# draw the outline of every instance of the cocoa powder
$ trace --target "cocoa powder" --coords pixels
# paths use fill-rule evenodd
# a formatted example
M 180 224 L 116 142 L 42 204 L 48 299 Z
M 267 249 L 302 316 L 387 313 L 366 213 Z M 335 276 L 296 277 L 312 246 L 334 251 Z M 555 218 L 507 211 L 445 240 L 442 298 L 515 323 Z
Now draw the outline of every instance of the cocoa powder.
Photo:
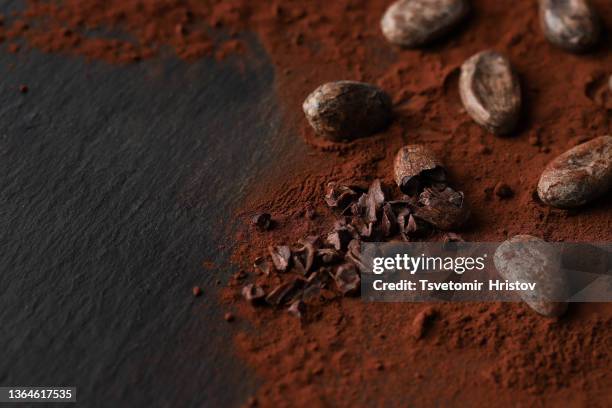
M 394 154 L 405 144 L 425 144 L 442 160 L 457 189 L 466 193 L 473 215 L 461 234 L 468 241 L 500 241 L 517 234 L 530 234 L 547 240 L 608 241 L 612 239 L 612 202 L 609 195 L 575 213 L 542 206 L 536 194 L 537 181 L 547 162 L 582 141 L 610 133 L 610 111 L 600 95 L 609 95 L 608 82 L 612 60 L 609 37 L 590 54 L 575 56 L 550 45 L 540 28 L 537 2 L 472 0 L 472 16 L 443 39 L 422 50 L 408 50 L 390 46 L 380 31 L 380 20 L 390 1 L 307 1 L 255 2 L 247 0 L 213 1 L 66 0 L 56 3 L 33 1 L 15 18 L 7 18 L 2 32 L 10 52 L 19 52 L 19 45 L 117 63 L 128 63 L 160 55 L 167 48 L 186 60 L 209 56 L 222 57 L 246 50 L 236 35 L 247 30 L 256 33 L 275 67 L 276 92 L 288 125 L 283 137 L 293 140 L 301 136 L 309 145 L 296 144 L 297 160 L 270 174 L 253 187 L 240 215 L 246 227 L 236 235 L 237 248 L 232 259 L 245 270 L 253 271 L 252 263 L 270 247 L 297 242 L 300 238 L 328 232 L 334 217 L 323 201 L 328 181 L 368 185 L 375 177 L 392 186 Z M 241 292 L 243 283 L 232 283 L 222 298 L 236 312 L 225 315 L 225 320 L 247 320 L 251 328 L 236 335 L 236 350 L 264 380 L 255 400 L 262 406 L 312 405 L 377 406 L 485 405 L 494 400 L 499 405 L 611 405 L 612 304 L 571 304 L 568 314 L 559 320 L 544 319 L 522 304 L 440 304 L 417 341 L 413 321 L 423 321 L 422 304 L 370 304 L 325 293 L 307 306 L 295 306 L 302 318 L 271 308 L 256 308 L 244 301 Z M 341 145 L 318 138 L 303 118 L 301 103 L 319 84 L 344 79 L 373 83 L 391 95 L 396 117 L 386 132 Z M 523 85 L 523 115 L 512 137 L 496 137 L 474 122 L 463 110 L 458 91 L 459 69 L 464 60 L 485 49 L 495 49 L 508 55 Z M 270 213 L 276 224 L 271 231 L 254 232 L 249 219 L 261 212 Z M 249 281 L 268 292 L 286 277 L 250 273 Z M 612 27 L 612 2 L 599 0 L 591 2 L 608 28 Z M 493 188 L 502 180 L 513 187 L 513 200 L 496 200 Z M 128 40 L 101 34 L 89 36 L 88 31 L 124 33 Z M 229 35 L 231 41 L 213 41 L 216 31 Z M 439 232 L 427 239 L 444 240 Z M 537 133 L 537 143 L 529 142 Z

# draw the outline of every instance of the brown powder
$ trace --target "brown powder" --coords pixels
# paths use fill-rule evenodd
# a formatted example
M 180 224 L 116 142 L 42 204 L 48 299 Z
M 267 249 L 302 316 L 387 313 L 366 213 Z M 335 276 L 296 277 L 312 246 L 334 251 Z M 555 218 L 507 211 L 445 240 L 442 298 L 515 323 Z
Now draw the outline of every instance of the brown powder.
M 425 143 L 444 160 L 455 186 L 464 191 L 473 211 L 472 221 L 460 234 L 468 241 L 497 241 L 518 233 L 538 235 L 548 240 L 605 241 L 612 240 L 612 204 L 609 196 L 580 211 L 568 212 L 545 207 L 532 198 L 540 172 L 553 157 L 582 140 L 610 133 L 610 90 L 606 88 L 612 65 L 611 43 L 608 36 L 594 53 L 576 56 L 554 48 L 544 38 L 538 26 L 536 2 L 477 0 L 471 18 L 451 35 L 422 50 L 403 50 L 388 44 L 380 33 L 379 20 L 390 1 L 276 1 L 64 0 L 60 2 L 31 1 L 15 21 L 8 21 L 0 34 L 10 41 L 9 51 L 18 52 L 18 43 L 45 51 L 74 54 L 115 63 L 125 63 L 161 55 L 166 49 L 187 60 L 210 56 L 222 58 L 245 50 L 237 35 L 246 30 L 257 33 L 276 69 L 276 91 L 285 114 L 286 138 L 302 137 L 309 145 L 295 144 L 295 161 L 253 187 L 242 214 L 245 229 L 237 235 L 234 262 L 249 272 L 254 259 L 264 254 L 268 245 L 295 242 L 308 234 L 328 232 L 333 217 L 322 200 L 324 186 L 330 181 L 368 182 L 377 177 L 392 186 L 392 160 L 397 149 L 407 143 Z M 308 307 L 304 324 L 285 311 L 251 307 L 239 295 L 244 280 L 233 282 L 223 296 L 240 321 L 248 321 L 250 328 L 236 336 L 237 350 L 265 381 L 256 396 L 259 405 L 421 406 L 442 405 L 533 405 L 608 406 L 612 404 L 610 368 L 612 344 L 612 304 L 572 304 L 568 315 L 559 320 L 543 319 L 521 304 L 440 304 L 416 337 L 414 321 L 422 318 L 427 304 L 364 304 L 358 299 L 346 299 L 330 293 Z M 377 84 L 392 96 L 396 113 L 394 124 L 383 133 L 345 145 L 324 142 L 313 135 L 302 116 L 301 103 L 314 88 L 324 82 L 339 79 L 360 80 Z M 511 137 L 495 137 L 477 125 L 464 112 L 457 93 L 458 68 L 471 54 L 491 47 L 507 54 L 521 77 L 525 103 L 520 129 Z M 249 225 L 251 217 L 260 210 L 271 213 L 277 224 L 271 232 L 254 232 Z M 592 1 L 608 28 L 612 27 L 612 3 L 606 0 Z M 498 200 L 494 189 L 500 182 L 512 186 L 514 196 Z M 281 277 L 250 276 L 267 290 L 281 281 Z

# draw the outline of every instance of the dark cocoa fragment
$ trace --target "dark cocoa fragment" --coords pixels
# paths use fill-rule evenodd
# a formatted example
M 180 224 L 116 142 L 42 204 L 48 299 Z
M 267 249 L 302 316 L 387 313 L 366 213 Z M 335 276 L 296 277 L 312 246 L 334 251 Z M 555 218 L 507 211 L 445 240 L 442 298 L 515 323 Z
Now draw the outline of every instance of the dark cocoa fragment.
M 271 226 L 272 220 L 271 215 L 267 213 L 259 213 L 252 217 L 252 223 L 258 230 L 263 231 L 269 230 Z
M 507 184 L 503 182 L 499 182 L 494 186 L 494 191 L 495 195 L 501 199 L 506 199 L 511 198 L 514 196 L 514 192 L 511 187 Z
M 353 239 L 353 233 L 348 227 L 342 227 L 337 229 L 333 232 L 328 235 L 326 239 L 327 243 L 331 245 L 338 251 L 345 251 L 349 242 Z
M 272 246 L 268 248 L 270 255 L 276 270 L 280 272 L 284 272 L 288 270 L 290 264 L 291 256 L 291 249 L 285 245 L 280 246 Z
M 348 141 L 361 137 L 368 136 L 385 128 L 390 122 L 392 118 L 392 105 L 390 97 L 383 91 L 375 86 L 365 83 L 353 81 L 338 81 L 324 84 L 319 87 L 307 97 L 303 104 L 303 109 L 309 123 L 317 134 L 332 141 Z
M 310 272 L 314 262 L 315 253 L 315 249 L 313 244 L 308 239 L 302 239 L 298 242 L 300 246 L 293 250 L 293 264 L 299 273 L 306 275 Z
M 305 316 L 306 310 L 307 308 L 306 303 L 301 300 L 294 300 L 296 301 L 292 302 L 288 309 L 287 308 L 288 313 L 296 317 L 301 320 Z
M 224 314 L 224 320 L 228 322 L 231 322 L 235 320 L 235 319 L 234 315 L 230 312 L 228 312 Z
M 339 267 L 334 275 L 334 279 L 337 287 L 343 295 L 347 296 L 351 296 L 358 295 L 360 291 L 360 277 L 354 264 L 344 264 Z
M 259 257 L 255 259 L 253 267 L 254 267 L 256 271 L 258 271 L 266 276 L 270 274 L 270 265 L 268 261 L 263 257 Z
M 441 190 L 431 188 L 427 188 L 424 192 L 419 195 L 419 204 L 415 209 L 415 217 L 425 221 L 437 228 L 444 231 L 455 229 L 463 226 L 469 217 L 470 213 L 469 209 L 464 200 L 464 193 L 456 191 L 448 187 Z
M 326 193 L 324 199 L 328 206 L 333 208 L 338 207 L 342 209 L 346 208 L 352 201 L 358 198 L 358 192 L 347 186 L 340 185 L 332 182 L 327 184 Z
M 265 293 L 263 289 L 259 285 L 253 284 L 249 284 L 244 286 L 241 292 L 246 301 L 254 305 L 259 303 L 263 301 L 265 297 Z
M 265 297 L 265 301 L 269 304 L 273 306 L 280 306 L 284 304 L 288 303 L 294 299 L 298 294 L 299 296 L 300 289 L 304 286 L 305 282 L 303 279 L 293 279 L 276 287 Z

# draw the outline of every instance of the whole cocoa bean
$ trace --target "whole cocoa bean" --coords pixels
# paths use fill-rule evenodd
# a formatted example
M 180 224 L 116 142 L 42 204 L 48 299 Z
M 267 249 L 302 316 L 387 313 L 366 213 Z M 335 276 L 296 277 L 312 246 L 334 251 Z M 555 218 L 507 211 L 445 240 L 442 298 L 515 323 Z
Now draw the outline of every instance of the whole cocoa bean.
M 444 182 L 446 179 L 446 173 L 442 164 L 431 150 L 424 146 L 415 144 L 402 147 L 396 154 L 394 162 L 394 177 L 397 184 L 404 193 L 411 196 L 415 195 L 427 181 L 438 182 Z
M 572 208 L 581 206 L 599 197 L 612 189 L 612 136 L 602 136 L 579 145 L 560 155 L 547 165 L 540 178 L 538 185 L 538 194 L 541 200 L 547 204 L 560 208 Z
M 567 309 L 566 301 L 569 291 L 567 280 L 561 269 L 561 255 L 552 245 L 539 238 L 528 235 L 517 235 L 502 243 L 497 249 L 494 256 L 494 264 L 500 276 L 510 281 L 518 281 L 526 283 L 536 283 L 534 291 L 520 293 L 521 298 L 534 310 L 540 314 L 550 317 L 561 316 Z
M 521 90 L 519 80 L 507 58 L 498 52 L 488 49 L 473 56 L 462 64 L 459 85 L 460 96 L 467 113 L 478 123 L 495 134 L 507 134 L 513 131 L 519 118 L 521 106 Z
M 470 8 L 466 0 L 398 0 L 389 7 L 383 16 L 381 23 L 382 32 L 389 42 L 406 47 L 417 47 L 425 44 L 445 34 L 464 18 Z
M 552 43 L 566 50 L 573 52 L 579 52 L 586 51 L 598 41 L 601 29 L 599 20 L 595 12 L 587 0 L 540 0 L 539 14 L 540 16 L 540 24 L 547 39 Z
M 370 135 L 381 130 L 388 125 L 392 118 L 392 105 L 390 97 L 383 91 L 374 85 L 353 81 L 338 81 L 324 84 L 319 87 L 308 96 L 303 104 L 303 110 L 309 123 L 317 134 L 333 141 L 347 141 Z

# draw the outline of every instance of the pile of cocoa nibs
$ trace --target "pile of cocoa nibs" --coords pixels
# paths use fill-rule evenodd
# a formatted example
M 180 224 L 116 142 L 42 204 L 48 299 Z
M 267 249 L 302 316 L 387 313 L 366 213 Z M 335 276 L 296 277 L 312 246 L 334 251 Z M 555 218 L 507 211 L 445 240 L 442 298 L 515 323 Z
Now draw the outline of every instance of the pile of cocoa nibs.
M 355 296 L 360 294 L 361 273 L 367 270 L 361 258 L 361 242 L 412 241 L 425 238 L 435 231 L 446 231 L 462 226 L 468 218 L 469 212 L 462 192 L 454 190 L 449 184 L 445 169 L 432 152 L 421 145 L 408 145 L 399 150 L 396 157 L 394 171 L 399 191 L 390 191 L 376 178 L 367 189 L 359 185 L 328 184 L 323 199 L 336 215 L 334 224 L 328 234 L 309 236 L 292 245 L 269 246 L 267 256 L 258 257 L 254 262 L 254 267 L 259 274 L 284 276 L 283 282 L 267 291 L 261 286 L 251 283 L 243 287 L 242 292 L 244 299 L 254 305 L 267 305 L 275 307 L 288 307 L 288 312 L 301 319 L 306 317 L 307 304 L 320 298 L 331 299 L 338 296 Z M 251 224 L 260 231 L 266 231 L 270 224 L 270 214 L 262 213 L 253 217 Z M 459 235 L 450 232 L 445 235 L 446 242 L 463 240 Z

